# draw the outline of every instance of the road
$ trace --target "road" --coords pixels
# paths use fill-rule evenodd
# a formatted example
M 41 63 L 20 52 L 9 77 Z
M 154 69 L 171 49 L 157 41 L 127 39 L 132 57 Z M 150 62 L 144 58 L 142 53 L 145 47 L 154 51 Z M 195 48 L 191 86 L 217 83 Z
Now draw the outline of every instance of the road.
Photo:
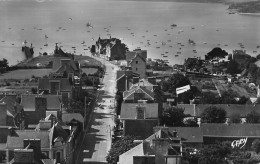
M 90 118 L 87 129 L 84 133 L 84 135 L 80 149 L 79 153 L 76 158 L 75 164 L 81 164 L 85 163 L 92 164 L 101 164 L 106 163 L 106 158 L 105 158 L 107 154 L 110 149 L 112 140 L 111 135 L 112 129 L 114 125 L 114 114 L 115 112 L 113 108 L 114 106 L 114 101 L 116 89 L 116 72 L 118 68 L 114 65 L 109 62 L 102 59 L 95 58 L 100 61 L 106 65 L 106 72 L 103 81 L 104 87 L 100 89 L 99 95 L 99 99 L 97 103 L 98 104 L 95 108 Z

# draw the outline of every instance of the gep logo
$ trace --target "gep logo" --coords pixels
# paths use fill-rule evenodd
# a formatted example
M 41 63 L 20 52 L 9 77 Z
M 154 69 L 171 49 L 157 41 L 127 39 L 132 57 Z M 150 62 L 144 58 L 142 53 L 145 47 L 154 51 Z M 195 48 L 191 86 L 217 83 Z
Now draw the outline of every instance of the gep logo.
M 232 148 L 236 148 L 236 147 L 241 149 L 242 148 L 246 145 L 247 141 L 248 138 L 243 138 L 245 139 L 234 140 L 231 144 Z

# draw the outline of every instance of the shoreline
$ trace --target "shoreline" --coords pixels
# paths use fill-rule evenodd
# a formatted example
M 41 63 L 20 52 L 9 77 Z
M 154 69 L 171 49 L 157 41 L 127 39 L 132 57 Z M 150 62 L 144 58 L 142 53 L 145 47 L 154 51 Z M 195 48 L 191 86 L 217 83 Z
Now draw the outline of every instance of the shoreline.
M 260 16 L 260 13 L 242 13 L 238 12 L 237 14 L 242 15 L 249 15 L 256 16 Z

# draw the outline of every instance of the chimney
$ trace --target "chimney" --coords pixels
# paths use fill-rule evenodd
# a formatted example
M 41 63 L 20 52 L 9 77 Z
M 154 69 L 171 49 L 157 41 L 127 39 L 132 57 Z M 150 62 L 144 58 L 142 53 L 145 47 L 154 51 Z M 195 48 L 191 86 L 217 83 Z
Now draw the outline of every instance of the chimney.
M 14 136 L 15 132 L 15 129 L 12 127 L 8 127 L 8 136 Z
M 156 78 L 154 77 L 148 77 L 148 82 L 154 85 L 156 85 Z
M 51 120 L 40 120 L 39 123 L 39 130 L 48 130 L 52 127 L 53 121 Z
M 35 99 L 35 110 L 38 114 L 39 120 L 41 120 L 41 119 L 46 117 L 47 103 L 47 98 L 45 97 L 40 96 L 36 96 Z
M 200 128 L 201 124 L 201 118 L 197 118 L 197 123 L 199 126 Z
M 158 138 L 157 139 L 153 139 L 152 142 L 151 147 L 155 152 L 155 162 L 156 164 L 159 163 L 157 164 L 161 163 L 165 163 L 165 156 L 169 155 L 168 154 L 169 141 L 168 140 L 170 139 L 166 139 Z
M 136 119 L 145 119 L 145 114 L 146 106 L 145 108 L 146 100 L 138 100 L 138 105 L 136 107 L 136 112 L 137 114 Z
M 135 84 L 139 82 L 139 77 L 133 77 L 133 84 Z
M 6 126 L 7 118 L 7 104 L 5 103 L 0 103 L 0 126 Z
M 34 154 L 33 149 L 14 149 L 14 163 L 34 163 Z
M 37 164 L 39 164 L 41 159 L 41 140 L 39 139 L 25 139 L 23 140 L 24 146 L 25 150 L 26 149 L 30 148 L 28 149 L 33 149 L 34 155 L 34 159 L 36 163 Z
M 61 66 L 63 66 L 71 61 L 71 59 L 60 59 Z
M 175 137 L 177 137 L 177 133 L 176 128 L 173 132 L 173 137 L 177 138 Z

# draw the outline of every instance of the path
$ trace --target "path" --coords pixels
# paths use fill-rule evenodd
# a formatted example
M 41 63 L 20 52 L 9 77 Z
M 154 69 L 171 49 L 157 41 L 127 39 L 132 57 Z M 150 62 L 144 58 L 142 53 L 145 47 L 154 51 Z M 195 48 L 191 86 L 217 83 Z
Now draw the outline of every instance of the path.
M 99 106 L 95 107 L 90 120 L 88 124 L 89 124 L 83 138 L 82 145 L 80 148 L 80 152 L 76 158 L 75 164 L 81 164 L 85 163 L 92 164 L 99 164 L 106 163 L 106 158 L 105 158 L 107 154 L 110 149 L 112 140 L 111 135 L 111 131 L 114 125 L 114 109 L 110 108 L 114 106 L 114 100 L 116 88 L 116 83 L 115 81 L 116 77 L 116 73 L 117 67 L 109 62 L 98 58 L 94 58 L 106 65 L 106 72 L 103 80 L 104 86 L 100 91 L 100 94 L 98 102 Z

